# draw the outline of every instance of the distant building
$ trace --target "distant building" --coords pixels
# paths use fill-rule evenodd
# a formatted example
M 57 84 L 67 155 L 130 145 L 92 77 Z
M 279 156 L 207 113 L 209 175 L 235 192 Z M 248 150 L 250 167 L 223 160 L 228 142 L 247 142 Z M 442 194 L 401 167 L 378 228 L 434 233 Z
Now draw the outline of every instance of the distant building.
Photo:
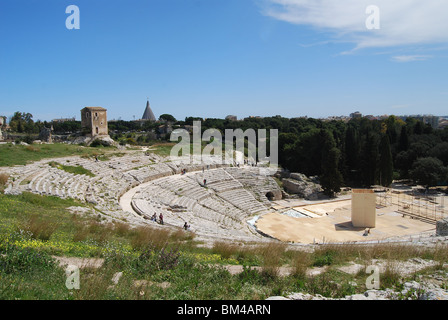
M 347 122 L 351 119 L 349 117 L 345 116 L 328 116 L 330 117 L 319 119 L 325 122 L 336 121 L 340 121 Z
M 441 129 L 445 129 L 443 128 L 448 127 L 448 120 L 444 119 L 442 119 L 439 121 L 439 125 L 438 128 Z
M 439 126 L 440 118 L 438 116 L 434 116 L 430 115 L 428 116 L 423 116 L 423 117 L 422 121 L 427 124 L 429 124 L 433 127 L 431 128 L 438 128 Z
M 440 117 L 431 115 L 410 115 L 408 116 L 403 116 L 400 118 L 404 120 L 404 121 L 408 118 L 413 118 L 418 120 L 424 123 L 424 124 L 428 124 L 432 126 L 430 127 L 437 128 L 439 127 Z
M 149 100 L 148 99 L 144 113 L 141 120 L 148 121 L 156 121 L 156 118 L 150 106 Z
M 355 112 L 350 114 L 350 118 L 354 119 L 355 118 L 362 118 L 362 114 L 358 111 Z
M 237 121 L 237 116 L 233 115 L 229 115 L 225 117 L 225 120 L 233 121 Z
M 53 119 L 52 122 L 58 123 L 69 122 L 76 121 L 75 117 L 71 118 L 67 118 Z
M 193 128 L 195 128 L 191 125 L 184 125 L 184 126 L 183 128 L 189 132 L 191 135 L 193 132 Z
M 161 134 L 171 134 L 173 130 L 172 125 L 167 123 L 163 125 L 160 125 L 158 128 L 158 132 Z
M 443 128 L 448 126 L 448 120 L 444 119 L 441 119 L 439 122 L 439 128 Z
M 83 133 L 88 136 L 108 135 L 107 112 L 107 110 L 101 107 L 86 107 L 81 110 L 81 124 Z

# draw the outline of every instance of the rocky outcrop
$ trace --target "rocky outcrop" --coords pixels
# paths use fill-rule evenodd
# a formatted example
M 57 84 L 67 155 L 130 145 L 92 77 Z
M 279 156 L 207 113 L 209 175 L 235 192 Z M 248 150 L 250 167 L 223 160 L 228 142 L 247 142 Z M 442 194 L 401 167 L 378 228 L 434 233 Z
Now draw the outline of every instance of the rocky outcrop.
M 316 178 L 309 178 L 303 174 L 299 173 L 291 173 L 289 176 L 282 179 L 282 183 L 285 191 L 291 194 L 295 194 L 302 198 L 309 200 L 317 200 L 321 192 L 323 191 L 321 187 Z
M 436 225 L 436 235 L 439 236 L 448 236 L 448 218 L 444 218 L 446 219 L 439 220 Z
M 53 142 L 51 129 L 49 128 L 44 127 L 39 134 L 38 140 L 40 140 L 42 142 L 51 143 Z
M 318 294 L 314 295 L 307 293 L 292 293 L 285 297 L 281 296 L 275 296 L 267 298 L 266 300 L 448 300 L 448 291 L 441 288 L 425 288 L 420 284 L 414 281 L 410 282 L 407 282 L 403 284 L 404 289 L 400 292 L 396 292 L 391 289 L 379 290 L 371 289 L 373 290 L 368 290 L 362 294 L 358 294 L 348 295 L 342 298 L 329 298 Z
M 98 135 L 100 136 L 96 136 L 90 141 L 89 145 L 96 143 L 100 144 L 104 146 L 114 146 L 119 145 L 108 135 Z
M 83 144 L 87 146 L 95 146 L 95 144 L 99 145 L 108 146 L 118 146 L 118 143 L 113 140 L 109 135 L 98 135 L 93 137 L 87 136 L 80 136 L 75 138 L 72 142 L 72 144 Z

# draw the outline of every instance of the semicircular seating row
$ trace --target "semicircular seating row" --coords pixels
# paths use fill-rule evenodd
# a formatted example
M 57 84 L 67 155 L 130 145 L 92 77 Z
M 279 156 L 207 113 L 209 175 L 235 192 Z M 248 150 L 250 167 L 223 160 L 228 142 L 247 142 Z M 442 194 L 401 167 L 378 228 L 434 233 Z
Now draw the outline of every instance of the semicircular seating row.
M 256 168 L 230 168 L 221 164 L 221 159 L 209 159 L 207 165 L 188 165 L 184 161 L 174 162 L 153 154 L 146 155 L 141 154 L 128 154 L 105 161 L 97 161 L 80 157 L 69 157 L 39 161 L 23 166 L 17 166 L 7 169 L 10 179 L 5 193 L 16 194 L 25 191 L 64 198 L 72 198 L 91 203 L 103 212 L 115 214 L 121 210 L 118 199 L 127 191 L 145 182 L 150 182 L 150 185 L 134 196 L 132 203 L 137 212 L 147 217 L 156 213 L 164 212 L 166 223 L 181 226 L 186 222 L 214 233 L 228 230 L 235 231 L 244 229 L 242 222 L 248 216 L 268 210 L 269 203 L 259 186 L 276 185 L 271 181 L 259 175 Z M 52 161 L 71 166 L 81 166 L 91 171 L 95 176 L 75 175 L 48 164 Z M 187 169 L 188 174 L 178 175 L 183 169 Z M 202 186 L 206 178 L 206 187 Z
M 216 233 L 217 228 L 220 233 L 229 231 L 236 232 L 245 232 L 245 219 L 255 214 L 264 212 L 268 210 L 268 206 L 256 199 L 255 195 L 251 192 L 239 181 L 232 174 L 233 170 L 229 168 L 221 168 L 183 175 L 165 177 L 151 182 L 134 195 L 132 202 L 133 208 L 148 219 L 154 214 L 158 217 L 162 213 L 165 222 L 174 225 L 181 226 L 186 222 L 196 230 L 209 228 L 211 233 Z M 239 171 L 246 171 L 242 167 Z M 204 178 L 207 183 L 204 185 Z

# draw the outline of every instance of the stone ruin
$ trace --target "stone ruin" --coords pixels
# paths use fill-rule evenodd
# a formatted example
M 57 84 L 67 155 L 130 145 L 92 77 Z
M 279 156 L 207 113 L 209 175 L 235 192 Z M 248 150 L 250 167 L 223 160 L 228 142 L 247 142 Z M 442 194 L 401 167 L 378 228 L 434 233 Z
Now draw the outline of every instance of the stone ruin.
M 298 196 L 307 200 L 318 200 L 323 190 L 320 185 L 317 178 L 311 177 L 307 177 L 306 175 L 299 173 L 282 173 L 282 181 L 283 187 L 287 193 L 298 195 Z
M 4 194 L 19 194 L 23 192 L 31 192 L 36 194 L 74 199 L 94 205 L 104 216 L 137 225 L 150 223 L 154 212 L 158 217 L 162 212 L 164 219 L 164 224 L 180 228 L 187 222 L 195 233 L 202 236 L 217 238 L 246 240 L 250 241 L 262 237 L 245 221 L 251 217 L 269 212 L 271 207 L 270 198 L 281 197 L 281 191 L 273 177 L 261 174 L 261 168 L 247 167 L 236 168 L 222 162 L 221 157 L 212 157 L 203 164 L 190 164 L 190 159 L 174 161 L 167 157 L 162 157 L 155 154 L 136 153 L 132 152 L 119 157 L 115 157 L 102 161 L 76 156 L 71 156 L 53 159 L 45 159 L 22 166 L 7 168 L 3 170 L 10 178 Z M 85 175 L 76 175 L 48 164 L 52 161 L 82 167 L 90 171 L 95 176 Z M 206 186 L 202 183 L 207 180 Z
M 448 236 L 448 218 L 447 218 L 437 221 L 436 228 L 436 235 L 439 236 Z
M 39 134 L 38 140 L 40 140 L 42 142 L 51 143 L 53 142 L 52 137 L 51 129 L 49 128 L 44 127 Z
M 1 116 L 0 117 L 0 140 L 3 140 L 2 127 L 2 126 L 6 124 L 6 122 L 5 117 Z

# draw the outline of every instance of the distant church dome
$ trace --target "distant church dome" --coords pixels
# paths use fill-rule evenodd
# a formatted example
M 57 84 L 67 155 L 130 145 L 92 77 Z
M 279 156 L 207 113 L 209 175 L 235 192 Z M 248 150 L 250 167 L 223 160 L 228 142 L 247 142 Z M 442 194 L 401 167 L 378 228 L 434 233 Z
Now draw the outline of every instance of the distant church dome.
M 156 119 L 153 112 L 150 107 L 149 101 L 148 99 L 146 106 L 146 108 L 142 117 L 142 120 L 156 121 Z

